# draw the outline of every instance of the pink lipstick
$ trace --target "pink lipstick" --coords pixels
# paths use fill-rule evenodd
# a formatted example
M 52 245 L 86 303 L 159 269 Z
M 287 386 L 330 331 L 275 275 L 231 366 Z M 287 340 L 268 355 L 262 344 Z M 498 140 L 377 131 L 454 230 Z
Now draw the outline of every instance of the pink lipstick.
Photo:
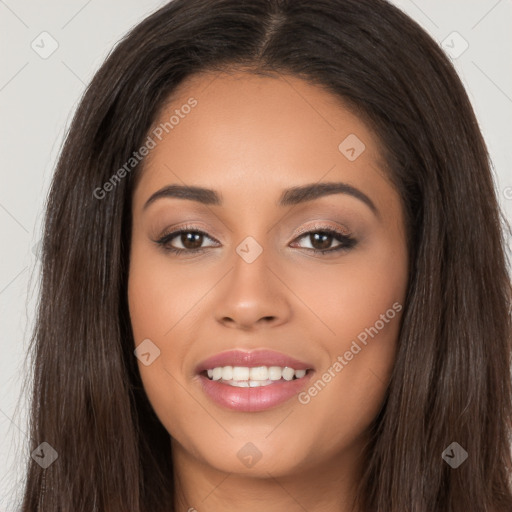
M 272 350 L 258 350 L 249 352 L 238 350 L 233 350 L 218 354 L 203 361 L 196 368 L 196 372 L 200 377 L 201 386 L 206 395 L 219 405 L 230 409 L 242 412 L 254 412 L 266 410 L 282 404 L 298 394 L 309 382 L 314 371 L 312 364 Z

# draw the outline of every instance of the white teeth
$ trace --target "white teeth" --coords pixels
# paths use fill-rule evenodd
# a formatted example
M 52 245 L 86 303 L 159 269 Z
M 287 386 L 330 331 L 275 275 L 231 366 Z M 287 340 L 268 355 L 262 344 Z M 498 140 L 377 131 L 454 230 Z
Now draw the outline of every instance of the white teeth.
M 276 380 L 280 380 L 282 376 L 282 369 L 281 367 L 273 366 L 269 368 L 269 378 L 274 381 Z
M 282 375 L 283 379 L 289 381 L 293 379 L 294 375 L 295 372 L 293 368 L 285 367 L 282 371 Z
M 210 379 L 216 381 L 221 380 L 227 384 L 238 387 L 256 387 L 269 385 L 276 381 L 283 379 L 287 381 L 304 377 L 308 371 L 303 369 L 295 370 L 290 367 L 267 366 L 251 367 L 238 367 L 227 366 L 223 367 L 218 367 L 207 370 L 207 374 Z
M 261 387 L 269 385 L 273 383 L 274 382 L 269 380 L 263 381 L 254 380 L 242 381 L 236 381 L 232 380 L 230 381 L 226 381 L 225 383 L 231 386 L 236 387 Z
M 232 379 L 234 380 L 241 381 L 245 381 L 249 380 L 250 370 L 248 367 L 233 367 Z
M 225 380 L 231 380 L 233 377 L 233 367 L 231 366 L 227 366 L 222 368 L 222 379 Z
M 258 387 L 263 386 L 265 385 L 265 381 L 253 380 L 249 380 L 248 383 L 249 383 L 249 387 Z
M 260 366 L 262 367 L 254 367 L 250 368 L 250 379 L 252 380 L 256 380 L 260 381 L 269 379 L 268 378 L 268 368 L 264 366 Z

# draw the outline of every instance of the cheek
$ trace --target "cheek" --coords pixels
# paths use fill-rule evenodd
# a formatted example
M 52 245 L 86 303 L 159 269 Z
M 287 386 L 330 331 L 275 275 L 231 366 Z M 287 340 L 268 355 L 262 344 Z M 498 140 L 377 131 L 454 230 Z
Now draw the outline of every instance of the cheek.
M 197 406 L 191 399 L 189 393 L 183 390 L 190 385 L 184 365 L 191 347 L 191 339 L 197 339 L 194 330 L 205 322 L 203 307 L 205 297 L 212 289 L 218 279 L 218 274 L 207 270 L 198 271 L 193 262 L 178 265 L 170 263 L 170 257 L 134 236 L 130 258 L 130 269 L 128 281 L 128 304 L 135 345 L 134 349 L 148 339 L 154 344 L 158 356 L 147 366 L 141 359 L 137 361 L 144 388 L 153 408 L 168 430 L 174 424 L 177 413 L 186 409 L 191 415 Z
M 408 281 L 407 254 L 406 248 L 392 240 L 384 237 L 369 248 L 365 247 L 346 254 L 340 262 L 334 265 L 308 265 L 293 274 L 287 274 L 285 278 L 299 297 L 303 298 L 310 311 L 312 335 L 317 334 L 316 339 L 333 357 L 349 349 L 350 341 L 360 335 L 364 338 L 366 330 L 372 328 L 377 322 L 377 329 L 382 332 L 382 337 L 395 338 L 398 332 L 398 317 L 396 309 L 402 309 Z M 395 303 L 401 305 L 392 309 Z M 318 335 L 323 335 L 319 340 Z
M 132 246 L 128 284 L 128 302 L 135 347 L 148 345 L 151 359 L 147 365 L 142 357 L 137 362 L 145 392 L 155 413 L 168 432 L 174 432 L 180 429 L 176 420 L 185 409 L 189 418 L 194 415 L 195 409 L 190 407 L 190 397 L 184 390 L 180 366 L 185 348 L 178 341 L 185 338 L 178 334 L 182 325 L 178 322 L 192 306 L 188 306 L 187 289 L 194 290 L 193 285 L 186 288 L 182 277 L 169 271 L 169 265 L 165 265 L 165 258 L 148 249 L 141 243 L 136 242 Z
M 167 256 L 141 242 L 133 244 L 130 260 L 130 270 L 128 282 L 128 300 L 131 320 L 136 345 L 143 339 L 148 338 L 164 341 L 170 339 L 176 326 L 185 316 L 187 323 L 195 315 L 194 305 L 207 290 L 208 282 L 202 282 L 198 272 L 192 273 L 192 267 L 183 266 L 176 271 L 176 266 L 170 265 Z
M 383 401 L 395 360 L 397 343 L 406 292 L 408 272 L 406 250 L 397 251 L 393 243 L 381 245 L 378 250 L 360 254 L 338 266 L 335 273 L 329 268 L 324 275 L 317 273 L 317 278 L 308 295 L 308 303 L 322 321 L 318 323 L 317 333 L 323 332 L 321 343 L 327 354 L 324 365 L 299 400 L 309 420 L 309 428 L 313 432 L 320 430 L 336 444 L 350 444 L 356 435 L 365 431 L 378 413 Z M 318 446 L 319 454 L 326 446 Z

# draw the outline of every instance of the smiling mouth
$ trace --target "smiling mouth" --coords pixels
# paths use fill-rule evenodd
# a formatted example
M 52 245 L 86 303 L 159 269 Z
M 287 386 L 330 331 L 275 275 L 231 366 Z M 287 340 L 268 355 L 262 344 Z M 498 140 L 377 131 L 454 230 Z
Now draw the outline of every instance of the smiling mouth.
M 272 366 L 245 367 L 241 366 L 225 366 L 223 367 L 217 367 L 205 370 L 199 374 L 212 381 L 216 381 L 221 384 L 224 384 L 229 386 L 246 388 L 249 387 L 262 387 L 280 383 L 278 382 L 297 380 L 301 379 L 313 370 L 309 369 L 295 369 L 290 367 Z

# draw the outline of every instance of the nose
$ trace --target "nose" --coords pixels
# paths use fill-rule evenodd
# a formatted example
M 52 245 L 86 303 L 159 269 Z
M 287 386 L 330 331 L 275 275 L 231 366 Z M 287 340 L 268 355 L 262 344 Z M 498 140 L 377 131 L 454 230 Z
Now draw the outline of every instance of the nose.
M 290 291 L 278 276 L 279 271 L 270 267 L 265 257 L 265 250 L 254 262 L 249 263 L 237 255 L 234 259 L 234 266 L 225 279 L 218 297 L 215 312 L 216 320 L 227 327 L 245 330 L 251 330 L 263 327 L 278 326 L 289 321 L 291 314 Z

